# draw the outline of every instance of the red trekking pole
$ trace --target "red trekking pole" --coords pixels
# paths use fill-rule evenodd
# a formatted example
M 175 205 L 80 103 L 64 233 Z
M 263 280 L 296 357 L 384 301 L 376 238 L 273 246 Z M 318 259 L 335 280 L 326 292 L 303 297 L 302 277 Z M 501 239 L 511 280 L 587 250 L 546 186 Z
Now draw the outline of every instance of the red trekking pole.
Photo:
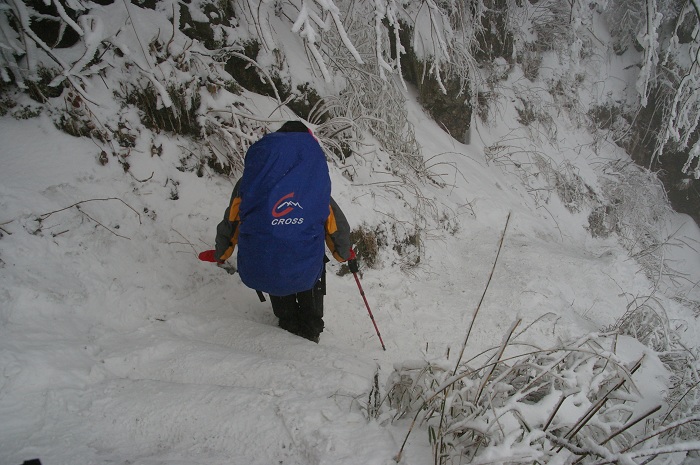
M 353 272 L 353 274 L 361 295 L 364 301 L 366 307 L 375 329 L 381 344 L 384 351 L 387 351 L 384 344 L 380 333 L 372 313 L 359 279 L 357 273 Z

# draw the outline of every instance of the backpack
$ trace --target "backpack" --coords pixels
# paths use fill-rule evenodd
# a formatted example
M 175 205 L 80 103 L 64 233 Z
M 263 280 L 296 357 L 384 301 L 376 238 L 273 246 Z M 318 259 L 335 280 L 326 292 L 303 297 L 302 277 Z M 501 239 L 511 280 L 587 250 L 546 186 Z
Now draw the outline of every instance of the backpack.
M 276 296 L 284 296 L 311 289 L 321 276 L 325 254 L 325 222 L 329 216 L 331 184 L 325 155 L 315 138 L 309 132 L 274 132 L 266 135 L 250 147 L 245 157 L 243 173 L 240 184 L 240 195 L 237 266 L 241 280 L 247 287 Z

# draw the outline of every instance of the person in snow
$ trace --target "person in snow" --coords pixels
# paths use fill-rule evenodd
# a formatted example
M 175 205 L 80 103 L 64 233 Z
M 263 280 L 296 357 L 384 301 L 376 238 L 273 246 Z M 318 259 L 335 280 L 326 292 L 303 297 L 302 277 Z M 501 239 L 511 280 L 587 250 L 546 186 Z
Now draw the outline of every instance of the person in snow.
M 266 135 L 250 147 L 246 155 L 243 175 L 234 188 L 223 219 L 217 226 L 216 249 L 200 253 L 200 259 L 224 264 L 238 245 L 238 271 L 244 284 L 256 290 L 263 301 L 262 291 L 269 294 L 273 310 L 281 328 L 317 343 L 324 326 L 325 264 L 327 260 L 324 243 L 338 262 L 346 262 L 353 273 L 359 271 L 356 257 L 351 245 L 349 225 L 344 214 L 330 195 L 330 180 L 326 160 L 320 145 L 306 125 L 299 121 L 287 121 L 278 131 Z

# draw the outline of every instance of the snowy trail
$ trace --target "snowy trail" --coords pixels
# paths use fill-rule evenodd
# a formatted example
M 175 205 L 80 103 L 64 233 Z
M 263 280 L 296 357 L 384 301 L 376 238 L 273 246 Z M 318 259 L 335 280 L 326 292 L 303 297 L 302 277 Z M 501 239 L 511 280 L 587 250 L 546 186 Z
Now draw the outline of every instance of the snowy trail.
M 15 215 L 10 235 L 3 238 L 0 312 L 1 336 L 0 417 L 13 419 L 0 425 L 0 463 L 11 465 L 38 456 L 47 464 L 89 463 L 230 464 L 329 464 L 382 463 L 398 449 L 389 431 L 365 420 L 357 400 L 366 395 L 378 363 L 355 347 L 335 348 L 331 336 L 317 345 L 277 328 L 270 307 L 223 270 L 196 262 L 191 248 L 174 229 L 191 237 L 210 238 L 221 206 L 211 204 L 212 193 L 203 188 L 191 195 L 193 204 L 183 209 L 210 215 L 194 220 L 148 196 L 141 210 L 160 213 L 159 221 L 136 217 L 130 208 L 95 202 L 84 205 L 84 211 L 124 237 L 118 237 L 71 209 L 52 215 L 37 234 L 36 216 L 85 199 L 115 197 L 139 205 L 123 175 L 93 167 L 59 171 L 75 155 L 70 144 L 57 144 L 52 159 L 33 169 L 31 158 L 17 156 L 22 150 L 47 151 L 43 138 L 34 138 L 35 147 L 7 147 L 11 170 L 3 172 L 1 185 L 13 194 L 2 198 L 7 213 Z M 33 187 L 19 180 L 21 172 L 35 172 Z M 17 130 L 12 123 L 5 131 Z M 356 450 L 360 438 L 364 448 Z
M 230 316 L 226 319 L 212 320 L 208 323 L 196 324 L 190 316 L 168 322 L 156 322 L 125 335 L 108 336 L 96 342 L 103 349 L 98 356 L 107 371 L 116 377 L 134 379 L 150 379 L 169 382 L 266 389 L 296 390 L 310 392 L 316 390 L 332 392 L 340 386 L 352 392 L 367 389 L 367 378 L 374 370 L 374 365 L 363 360 L 356 355 L 346 354 L 329 347 L 322 348 L 268 324 L 262 324 Z
M 55 437 L 72 446 L 67 456 L 53 455 L 44 460 L 49 463 L 75 463 L 76 457 L 80 457 L 80 463 L 169 463 L 177 457 L 176 463 L 299 464 L 343 463 L 341 458 L 353 454 L 352 444 L 342 444 L 333 433 L 346 433 L 350 438 L 366 434 L 366 445 L 384 447 L 387 432 L 369 431 L 361 414 L 349 414 L 339 406 L 337 399 L 319 400 L 315 394 L 296 391 L 279 392 L 275 391 L 203 384 L 169 383 L 164 381 L 115 379 L 96 384 L 86 393 L 58 390 L 50 392 L 45 399 L 43 424 L 28 439 L 34 445 L 19 452 L 27 457 L 33 451 L 56 449 Z
M 8 169 L 0 170 L 0 204 L 8 233 L 0 244 L 0 464 L 16 465 L 38 456 L 47 464 L 85 464 L 388 465 L 397 453 L 408 425 L 367 419 L 364 410 L 376 374 L 381 391 L 395 364 L 443 360 L 449 349 L 454 362 L 493 265 L 507 213 L 514 211 L 498 262 L 465 353 L 468 358 L 499 343 L 516 318 L 523 318 L 520 330 L 532 325 L 516 342 L 547 348 L 563 339 L 602 329 L 623 315 L 632 298 L 651 293 L 651 284 L 615 241 L 591 240 L 579 224 L 562 234 L 543 217 L 519 205 L 517 194 L 490 184 L 508 185 L 501 172 L 478 167 L 462 157 L 452 160 L 477 183 L 480 201 L 454 232 L 430 231 L 419 267 L 402 270 L 390 249 L 377 269 L 363 270 L 362 284 L 387 347 L 383 352 L 352 276 L 338 276 L 339 265 L 329 263 L 326 328 L 318 345 L 278 329 L 269 302 L 263 303 L 232 274 L 196 260 L 195 250 L 209 248 L 231 186 L 225 182 L 178 171 L 173 160 L 134 157 L 133 170 L 150 171 L 139 164 L 157 164 L 154 179 L 145 184 L 132 181 L 119 166 L 84 163 L 76 154 L 95 150 L 89 142 L 59 134 L 48 121 L 29 121 L 25 130 L 45 137 L 7 138 L 26 127 L 11 119 L 0 127 L 0 140 L 9 141 L 0 151 Z M 366 195 L 348 194 L 347 183 L 336 183 L 345 213 L 356 223 L 393 207 L 389 195 L 370 205 Z M 421 465 L 432 462 L 426 431 L 413 432 L 403 465 Z M 85 215 L 73 207 L 38 223 L 37 217 L 80 201 L 107 197 L 118 199 L 84 204 Z M 454 205 L 474 196 L 462 186 L 453 189 Z M 182 196 L 177 202 L 169 197 L 173 179 L 177 180 Z M 690 316 L 686 332 L 694 341 L 698 323 Z M 53 155 L 40 163 L 24 153 L 46 153 Z
M 188 274 L 157 273 L 158 262 L 143 261 L 136 269 L 119 264 L 135 259 L 138 251 L 121 250 L 125 255 L 110 268 L 115 280 L 89 278 L 98 268 L 62 272 L 55 265 L 28 274 L 10 288 L 14 304 L 9 319 L 17 328 L 30 328 L 36 334 L 13 332 L 10 339 L 25 356 L 14 359 L 14 380 L 0 387 L 0 412 L 27 420 L 0 435 L 0 450 L 10 450 L 13 463 L 30 456 L 51 456 L 57 438 L 70 447 L 52 456 L 56 463 L 70 463 L 77 455 L 90 463 L 116 463 L 339 464 L 385 464 L 396 453 L 402 437 L 392 429 L 367 421 L 360 409 L 378 366 L 382 381 L 396 362 L 443 357 L 448 347 L 457 352 L 496 255 L 498 232 L 476 225 L 448 242 L 433 243 L 428 249 L 441 265 L 418 268 L 413 281 L 398 273 L 382 273 L 370 270 L 363 274 L 363 283 L 388 349 L 382 352 L 353 280 L 330 273 L 326 329 L 319 346 L 277 328 L 268 303 L 259 303 L 255 294 L 221 269 L 193 263 Z M 519 230 L 516 216 L 514 233 L 508 236 L 466 354 L 470 355 L 493 345 L 519 314 L 529 323 L 550 311 L 554 316 L 522 337 L 542 345 L 586 324 L 593 328 L 616 317 L 599 311 L 590 302 L 599 302 L 602 309 L 624 308 L 625 299 L 605 282 L 629 263 L 624 256 L 535 240 Z M 57 366 L 38 366 L 32 351 L 52 354 Z M 41 260 L 51 263 L 73 246 L 63 244 Z M 1 400 L 25 398 L 28 406 L 22 409 Z M 162 278 L 148 284 L 133 273 L 158 275 Z M 61 290 L 61 282 L 83 283 L 69 290 Z M 40 311 L 31 314 L 20 308 L 32 304 Z M 147 238 L 142 250 L 159 246 Z M 405 463 L 419 463 L 415 451 Z M 32 446 L 12 447 L 15 442 Z
M 45 457 L 55 446 L 55 437 L 72 446 L 67 456 L 53 455 L 48 463 L 70 463 L 77 455 L 88 463 L 154 463 L 315 464 L 356 463 L 357 454 L 355 442 L 342 439 L 364 437 L 367 456 L 363 463 L 381 463 L 393 441 L 387 431 L 368 424 L 355 401 L 368 390 L 375 366 L 359 357 L 331 347 L 321 347 L 269 325 L 229 316 L 228 321 L 200 321 L 200 316 L 191 314 L 171 322 L 152 322 L 128 333 L 113 333 L 94 339 L 82 358 L 85 362 L 81 383 L 69 382 L 66 374 L 28 390 L 26 385 L 9 383 L 0 391 L 5 398 L 15 398 L 22 389 L 29 404 L 39 406 L 37 411 L 14 409 L 15 414 L 32 418 L 25 426 L 2 435 L 2 442 L 13 439 L 33 445 L 16 451 L 18 458 L 39 454 Z M 36 350 L 58 350 L 64 358 L 68 349 L 80 352 L 75 340 L 45 341 Z M 33 377 L 40 379 L 45 375 L 36 374 L 37 367 L 17 360 L 17 372 L 34 371 Z M 0 404 L 5 413 L 13 412 L 9 405 Z M 11 442 L 6 442 L 0 449 L 11 450 Z
M 583 328 L 593 331 L 613 324 L 626 309 L 629 297 L 623 294 L 617 286 L 634 288 L 646 285 L 646 280 L 638 271 L 638 267 L 620 249 L 601 244 L 587 246 L 539 240 L 527 231 L 518 231 L 518 219 L 516 215 L 513 225 L 515 229 L 506 235 L 503 248 L 474 326 L 467 353 L 477 353 L 498 343 L 510 325 L 519 318 L 523 319 L 521 329 L 539 319 L 520 339 L 544 347 L 556 343 L 559 339 L 579 335 Z M 499 232 L 475 225 L 473 229 L 466 231 L 448 242 L 432 243 L 427 248 L 427 265 L 412 270 L 412 279 L 408 280 L 400 273 L 366 273 L 364 285 L 390 356 L 408 358 L 439 357 L 460 347 L 485 287 L 496 256 Z M 338 343 L 348 347 L 361 345 L 368 351 L 378 344 L 367 315 L 360 307 L 352 308 L 354 297 L 351 283 L 340 281 L 337 298 L 347 299 L 347 313 L 329 315 L 329 326 L 353 328 L 338 336 Z M 357 330 L 363 330 L 364 339 L 360 340 Z

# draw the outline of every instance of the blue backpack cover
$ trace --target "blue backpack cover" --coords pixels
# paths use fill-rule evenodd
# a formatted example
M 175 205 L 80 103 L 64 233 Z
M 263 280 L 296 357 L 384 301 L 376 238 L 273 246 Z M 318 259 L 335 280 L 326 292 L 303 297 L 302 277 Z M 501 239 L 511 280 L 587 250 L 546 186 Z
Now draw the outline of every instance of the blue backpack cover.
M 329 215 L 331 184 L 325 155 L 317 141 L 309 132 L 275 132 L 266 135 L 250 147 L 246 155 L 243 174 L 241 178 L 237 265 L 242 282 L 250 288 L 276 296 L 284 296 L 311 289 L 320 277 L 325 253 L 325 222 Z

